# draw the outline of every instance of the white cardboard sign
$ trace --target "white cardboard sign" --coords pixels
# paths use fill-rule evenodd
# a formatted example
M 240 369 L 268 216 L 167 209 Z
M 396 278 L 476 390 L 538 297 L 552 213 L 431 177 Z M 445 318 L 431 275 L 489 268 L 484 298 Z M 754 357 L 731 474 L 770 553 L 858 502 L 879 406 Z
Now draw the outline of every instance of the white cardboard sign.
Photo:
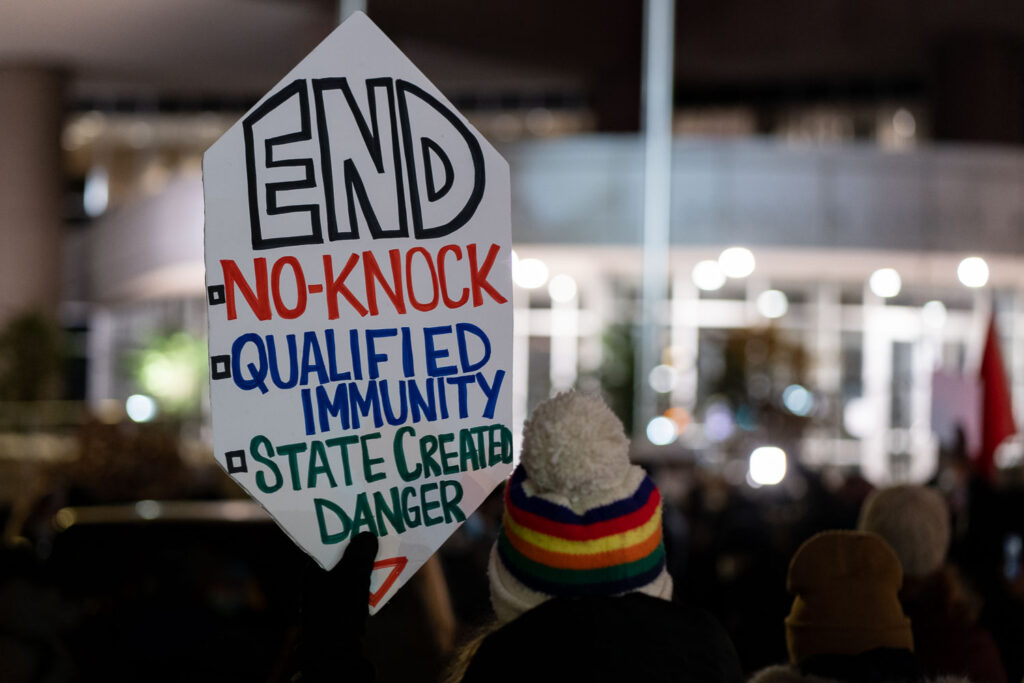
M 331 34 L 204 154 L 205 228 L 214 445 L 216 460 L 325 570 L 334 566 L 355 533 L 373 531 L 381 542 L 371 583 L 371 611 L 376 612 L 511 471 L 512 309 L 509 170 L 505 161 L 365 15 L 357 13 Z

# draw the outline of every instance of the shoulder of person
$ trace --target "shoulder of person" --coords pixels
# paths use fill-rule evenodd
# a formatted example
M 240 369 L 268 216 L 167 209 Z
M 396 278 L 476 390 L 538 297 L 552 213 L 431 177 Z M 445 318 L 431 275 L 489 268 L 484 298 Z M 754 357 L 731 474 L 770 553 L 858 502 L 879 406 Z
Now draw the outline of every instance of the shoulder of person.
M 773 665 L 754 673 L 747 683 L 840 683 L 834 679 L 827 678 L 801 673 L 796 667 L 789 665 Z M 922 683 L 971 683 L 970 679 L 960 676 L 939 676 L 934 678 L 926 679 Z
M 835 683 L 833 679 L 824 678 L 808 674 L 803 674 L 796 668 L 790 665 L 773 665 L 754 673 L 750 678 L 748 683 Z
M 723 627 L 708 612 L 635 593 L 620 597 L 558 598 L 545 602 L 486 636 L 468 666 L 465 681 L 491 680 L 496 673 L 508 677 L 514 670 L 537 677 L 538 662 L 544 661 L 543 680 L 554 680 L 564 675 L 577 679 L 599 675 L 602 680 L 690 680 L 729 683 L 742 681 L 738 657 Z

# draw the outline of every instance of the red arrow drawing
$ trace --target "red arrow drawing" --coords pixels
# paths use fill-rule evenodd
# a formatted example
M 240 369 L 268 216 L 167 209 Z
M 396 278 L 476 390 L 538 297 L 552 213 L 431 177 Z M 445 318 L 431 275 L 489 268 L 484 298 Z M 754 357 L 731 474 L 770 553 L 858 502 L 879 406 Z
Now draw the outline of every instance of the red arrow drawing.
M 375 607 L 393 585 L 408 563 L 407 557 L 402 556 L 376 561 L 373 566 L 373 570 L 390 567 L 392 568 L 389 574 L 377 591 L 371 593 L 369 599 L 369 605 Z

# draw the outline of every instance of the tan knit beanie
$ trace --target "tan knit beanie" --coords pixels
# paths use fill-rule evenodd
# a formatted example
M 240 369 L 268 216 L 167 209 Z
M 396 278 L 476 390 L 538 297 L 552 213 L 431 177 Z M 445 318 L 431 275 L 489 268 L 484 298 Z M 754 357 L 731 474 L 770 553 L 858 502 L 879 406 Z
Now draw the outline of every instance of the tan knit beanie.
M 812 655 L 827 654 L 854 655 L 880 647 L 914 650 L 909 619 L 903 613 L 898 597 L 902 576 L 899 560 L 885 542 L 874 534 L 856 531 L 825 531 L 810 538 L 795 553 L 790 564 L 787 587 L 795 596 L 791 611 L 785 622 L 790 661 L 795 664 Z

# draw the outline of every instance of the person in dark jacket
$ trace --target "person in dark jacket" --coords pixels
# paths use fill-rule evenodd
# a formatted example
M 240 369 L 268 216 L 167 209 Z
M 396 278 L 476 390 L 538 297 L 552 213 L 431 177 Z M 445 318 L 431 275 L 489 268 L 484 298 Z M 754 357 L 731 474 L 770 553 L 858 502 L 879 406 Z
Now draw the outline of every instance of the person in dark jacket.
M 521 463 L 506 484 L 503 524 L 489 561 L 490 597 L 498 621 L 466 652 L 451 678 L 468 682 L 504 680 L 675 681 L 739 682 L 742 678 L 738 657 L 723 627 L 709 614 L 671 602 L 673 583 L 666 567 L 660 492 L 642 468 L 629 462 L 629 442 L 618 419 L 600 398 L 569 391 L 538 405 L 524 428 Z
M 911 620 L 917 656 L 926 675 L 966 675 L 974 683 L 1005 683 L 1007 679 L 996 645 L 990 633 L 977 624 L 961 594 L 956 576 L 946 562 L 951 533 L 949 509 L 945 500 L 936 490 L 925 487 L 903 485 L 876 491 L 867 498 L 861 512 L 858 528 L 876 533 L 888 542 L 900 560 L 904 573 L 904 582 L 900 597 L 904 611 Z
M 473 681 L 693 681 L 699 683 L 740 683 L 743 679 L 737 654 L 723 627 L 709 613 L 672 603 L 673 582 L 667 570 L 662 531 L 660 491 L 643 469 L 629 462 L 629 442 L 618 419 L 600 398 L 569 392 L 539 404 L 525 426 L 521 462 L 506 484 L 503 525 L 491 554 L 488 571 L 495 623 L 463 650 L 448 679 Z M 332 572 L 314 572 L 304 604 L 296 681 L 373 681 L 374 671 L 362 648 L 370 573 L 377 548 L 376 539 L 365 533 L 355 537 Z
M 755 674 L 750 683 L 790 683 L 795 681 L 916 682 L 922 678 L 914 653 L 910 621 L 902 611 L 898 597 L 903 575 L 899 561 L 889 546 L 877 535 L 865 532 L 832 530 L 816 534 L 802 544 L 791 559 L 786 586 L 795 597 L 785 625 L 789 664 L 767 668 Z

